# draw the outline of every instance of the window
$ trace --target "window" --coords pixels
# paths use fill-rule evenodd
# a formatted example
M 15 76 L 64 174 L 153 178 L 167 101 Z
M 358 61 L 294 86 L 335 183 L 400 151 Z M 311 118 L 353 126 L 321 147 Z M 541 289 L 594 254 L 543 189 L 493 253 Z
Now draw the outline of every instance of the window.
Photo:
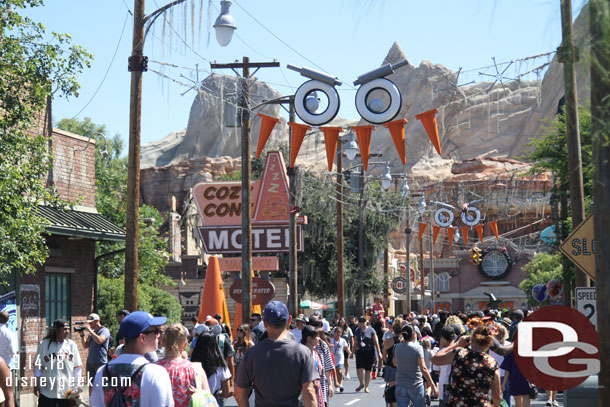
M 70 274 L 56 273 L 47 273 L 45 276 L 45 294 L 46 316 L 46 321 L 47 327 L 50 327 L 56 319 L 63 318 L 70 321 L 71 315 L 71 298 L 70 293 L 71 281 Z
M 435 281 L 435 287 L 436 291 L 442 292 L 446 292 L 449 291 L 449 281 L 451 277 L 448 273 L 444 272 L 437 275 Z

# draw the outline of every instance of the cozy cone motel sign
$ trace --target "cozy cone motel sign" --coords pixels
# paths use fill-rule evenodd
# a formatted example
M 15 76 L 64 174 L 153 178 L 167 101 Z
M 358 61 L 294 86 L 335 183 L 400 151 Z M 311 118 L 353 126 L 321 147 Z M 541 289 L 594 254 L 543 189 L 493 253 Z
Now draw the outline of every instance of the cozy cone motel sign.
M 289 248 L 289 212 L 290 208 L 288 180 L 282 155 L 279 151 L 268 152 L 261 180 L 251 182 L 252 206 L 252 253 L 288 252 Z M 198 228 L 205 252 L 209 254 L 218 254 L 241 253 L 241 212 L 242 208 L 241 182 L 200 182 L 193 187 L 193 195 L 203 224 Z M 303 224 L 307 223 L 307 217 L 297 216 L 297 251 L 303 251 Z

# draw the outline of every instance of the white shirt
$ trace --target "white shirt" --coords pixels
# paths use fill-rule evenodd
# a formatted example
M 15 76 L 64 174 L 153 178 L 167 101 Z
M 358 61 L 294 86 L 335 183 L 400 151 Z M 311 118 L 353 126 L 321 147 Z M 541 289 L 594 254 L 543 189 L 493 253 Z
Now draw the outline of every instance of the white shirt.
M 344 338 L 339 338 L 339 341 L 336 341 L 335 338 L 331 338 L 330 342 L 331 344 L 331 351 L 334 357 L 335 365 L 344 365 L 344 351 L 347 347 L 347 343 Z
M 301 343 L 302 337 L 302 330 L 298 329 L 299 328 L 295 328 L 290 331 L 294 336 L 296 342 Z
M 78 367 L 82 367 L 82 361 L 76 343 L 70 339 L 66 339 L 62 342 L 51 341 L 45 338 L 39 345 L 35 361 L 36 376 L 39 377 L 40 391 L 45 397 L 56 399 L 65 399 L 64 395 L 66 391 L 75 387 L 75 382 L 74 369 Z
M 326 332 L 330 331 L 330 326 L 329 322 L 325 319 L 322 319 L 323 327 L 322 327 L 324 332 Z
M 143 370 L 140 388 L 140 400 L 139 407 L 174 407 L 171 382 L 168 373 L 164 367 L 148 362 L 148 360 L 142 356 L 137 354 L 122 354 L 108 363 L 111 369 L 115 365 L 130 365 L 139 366 L 146 363 L 149 363 Z M 102 381 L 105 365 L 98 369 L 95 377 L 94 384 L 90 400 L 92 407 L 105 407 Z
M 208 377 L 208 381 L 211 393 L 214 394 L 220 390 L 222 381 L 226 381 L 232 377 L 230 371 L 227 367 L 220 367 L 212 376 Z
M 5 361 L 9 368 L 10 369 L 16 368 L 18 366 L 11 366 L 13 358 L 18 352 L 16 336 L 15 335 L 6 324 L 0 324 L 0 355 Z

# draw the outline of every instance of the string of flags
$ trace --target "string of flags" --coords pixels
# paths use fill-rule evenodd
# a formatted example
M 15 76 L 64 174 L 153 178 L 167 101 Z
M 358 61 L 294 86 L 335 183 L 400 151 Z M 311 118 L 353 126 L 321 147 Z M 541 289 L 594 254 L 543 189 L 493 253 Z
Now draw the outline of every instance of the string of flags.
M 397 152 L 403 164 L 406 164 L 405 133 L 405 126 L 408 122 L 405 118 L 384 123 L 382 124 L 390 133 L 396 147 Z M 370 148 L 372 131 L 376 128 L 373 124 L 350 127 L 356 134 L 362 162 L 364 169 L 368 171 L 368 160 L 370 153 Z M 414 116 L 421 122 L 438 154 L 442 154 L 436 118 L 437 109 L 433 109 Z M 339 137 L 339 133 L 346 131 L 344 127 L 322 126 L 318 128 L 323 132 L 325 141 L 328 166 L 328 170 L 332 172 L 332 166 L 334 162 Z M 293 167 L 307 132 L 313 130 L 311 125 L 289 122 L 292 132 L 292 138 L 289 167 Z M 261 122 L 256 154 L 256 158 L 259 158 L 275 125 L 281 120 L 258 112 Z
M 454 240 L 455 232 L 458 228 L 464 240 L 464 245 L 468 247 L 469 233 L 471 226 L 463 226 L 459 227 L 449 226 L 444 227 L 436 225 L 432 225 L 433 235 L 433 243 L 435 244 L 442 229 L 447 230 L 448 241 L 450 246 L 452 246 Z M 484 241 L 484 224 L 478 224 L 473 226 L 481 243 Z M 486 224 L 495 236 L 498 241 L 499 239 L 497 221 L 491 221 Z M 419 222 L 418 240 L 421 240 L 425 231 L 428 226 L 428 224 L 424 222 Z

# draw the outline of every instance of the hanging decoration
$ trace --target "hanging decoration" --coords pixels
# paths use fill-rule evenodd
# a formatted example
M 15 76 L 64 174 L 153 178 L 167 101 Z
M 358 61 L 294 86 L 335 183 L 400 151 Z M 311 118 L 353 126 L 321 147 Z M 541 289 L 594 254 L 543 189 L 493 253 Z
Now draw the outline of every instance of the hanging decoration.
M 287 68 L 298 72 L 303 76 L 311 79 L 300 86 L 297 90 L 294 97 L 294 105 L 296 114 L 306 123 L 315 126 L 319 126 L 327 123 L 333 120 L 336 116 L 340 108 L 340 99 L 335 86 L 339 86 L 343 83 L 335 77 L 306 67 L 299 68 L 288 63 Z M 320 109 L 320 99 L 317 92 L 324 94 L 327 100 L 327 105 L 325 109 Z
M 497 221 L 490 221 L 492 222 L 488 222 L 488 225 L 494 234 L 497 240 L 499 240 L 499 236 L 498 232 Z
M 423 222 L 419 222 L 419 229 L 418 236 L 418 240 L 421 240 L 424 232 L 427 226 L 427 224 Z
M 327 154 L 328 170 L 332 172 L 332 168 L 335 157 L 337 146 L 338 141 L 339 133 L 345 130 L 341 127 L 320 127 L 320 131 L 321 129 L 324 134 L 326 151 Z
M 259 158 L 270 135 L 272 131 L 275 126 L 280 120 L 260 113 L 256 114 L 261 118 L 261 124 L 260 128 L 258 141 L 257 146 L 256 158 Z
M 435 225 L 433 225 L 433 244 L 436 244 L 436 241 L 441 228 L 439 226 Z
M 452 247 L 454 238 L 455 228 L 452 227 L 448 227 L 447 230 L 448 234 L 448 238 L 450 247 Z
M 473 205 L 482 201 L 482 200 L 471 201 L 473 202 L 463 204 L 462 207 L 461 219 L 464 224 L 470 226 L 475 226 L 480 222 L 481 218 L 481 214 L 479 210 L 475 207 Z
M 556 279 L 552 279 L 550 280 L 549 280 L 546 287 L 547 287 L 547 291 L 551 299 L 551 300 L 555 300 L 562 296 L 563 290 L 563 283 L 560 281 Z
M 450 227 L 454 220 L 454 215 L 453 211 L 455 208 L 448 204 L 436 202 L 437 205 L 442 207 L 435 212 L 434 217 L 435 222 L 438 226 L 445 227 Z
M 292 139 L 290 155 L 290 163 L 289 167 L 293 168 L 301 146 L 305 136 L 306 132 L 312 129 L 312 127 L 308 125 L 290 122 L 287 123 L 292 129 Z
M 368 160 L 370 152 L 371 133 L 375 126 L 371 125 L 364 125 L 362 126 L 355 126 L 350 128 L 356 132 L 358 141 L 358 145 L 364 170 L 368 170 Z
M 409 64 L 407 60 L 394 64 L 387 64 L 381 67 L 368 72 L 360 76 L 354 81 L 354 85 L 361 85 L 356 94 L 355 102 L 358 113 L 367 121 L 374 124 L 380 124 L 388 122 L 395 118 L 399 113 L 402 103 L 401 93 L 393 82 L 384 77 L 391 74 L 398 68 Z M 383 101 L 377 98 L 368 98 L 376 91 L 384 93 L 389 97 L 389 103 L 386 107 Z
M 441 149 L 440 140 L 436 118 L 436 113 L 438 113 L 438 109 L 434 109 L 415 115 L 416 119 L 420 120 L 426 131 L 430 139 L 438 154 L 442 156 Z
M 484 231 L 484 225 L 477 225 L 474 227 L 476 231 L 478 236 L 481 243 L 483 243 Z
M 405 138 L 404 129 L 404 125 L 408 122 L 407 119 L 400 119 L 388 123 L 384 123 L 383 126 L 387 128 L 390 132 L 392 137 L 398 153 L 404 166 L 406 163 Z
M 459 228 L 463 236 L 464 242 L 466 247 L 467 245 L 468 247 L 468 233 L 469 227 L 467 226 L 463 226 Z

